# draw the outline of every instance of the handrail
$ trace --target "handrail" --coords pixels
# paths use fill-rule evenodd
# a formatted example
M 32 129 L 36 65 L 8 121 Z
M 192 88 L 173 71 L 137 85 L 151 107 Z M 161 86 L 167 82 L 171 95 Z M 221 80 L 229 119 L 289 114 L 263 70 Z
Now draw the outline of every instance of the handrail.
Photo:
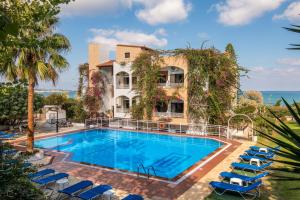
M 156 175 L 157 177 L 156 172 L 153 166 L 149 166 L 148 169 L 148 180 L 150 177 L 150 169 L 152 169 L 152 172 L 153 170 L 155 177 Z
M 147 174 L 146 170 L 143 164 L 144 163 L 139 163 L 138 167 L 137 168 L 138 174 L 137 175 L 139 178 L 140 172 L 140 168 L 142 168 L 144 172 L 144 174 Z

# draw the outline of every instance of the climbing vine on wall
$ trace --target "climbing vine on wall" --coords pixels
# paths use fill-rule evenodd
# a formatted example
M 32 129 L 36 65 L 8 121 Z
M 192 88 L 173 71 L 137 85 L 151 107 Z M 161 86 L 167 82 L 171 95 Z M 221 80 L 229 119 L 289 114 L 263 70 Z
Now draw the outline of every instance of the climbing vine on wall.
M 152 119 L 153 109 L 157 101 L 158 100 L 164 98 L 165 96 L 164 92 L 158 86 L 159 75 L 160 67 L 163 63 L 163 61 L 160 56 L 160 54 L 156 51 L 149 51 L 143 53 L 136 58 L 132 65 L 132 69 L 133 73 L 137 78 L 137 86 L 136 91 L 140 97 L 138 102 L 132 106 L 131 114 L 134 119 L 144 119 L 144 115 L 148 120 Z
M 103 94 L 105 91 L 105 83 L 103 75 L 100 71 L 96 72 L 93 72 L 91 78 L 91 84 L 87 89 L 86 93 L 83 99 L 84 106 L 87 108 L 90 117 L 97 117 L 99 111 L 103 103 L 102 101 Z
M 187 75 L 188 85 L 188 107 L 189 117 L 191 121 L 208 121 L 211 123 L 221 124 L 225 123 L 233 105 L 236 94 L 239 78 L 239 73 L 240 69 L 235 60 L 227 52 L 223 53 L 214 48 L 204 49 L 196 49 L 188 48 L 186 49 L 179 49 L 172 51 L 168 51 L 168 54 L 179 55 L 184 56 L 188 62 L 188 71 Z
M 163 91 L 159 89 L 158 84 L 160 66 L 163 66 L 162 56 L 175 56 L 187 59 L 188 67 L 187 77 L 184 78 L 188 83 L 188 114 L 191 122 L 208 121 L 214 124 L 224 124 L 229 116 L 233 106 L 234 106 L 239 85 L 239 79 L 242 68 L 238 66 L 236 56 L 232 45 L 228 45 L 224 54 L 215 48 L 201 49 L 195 49 L 191 48 L 170 50 L 168 51 L 154 51 L 141 54 L 133 63 L 133 72 L 137 77 L 138 81 L 137 86 L 137 92 L 141 97 L 139 103 L 132 107 L 132 116 L 137 119 L 141 119 L 146 115 L 148 120 L 152 118 L 153 109 L 158 98 L 164 99 L 165 95 Z

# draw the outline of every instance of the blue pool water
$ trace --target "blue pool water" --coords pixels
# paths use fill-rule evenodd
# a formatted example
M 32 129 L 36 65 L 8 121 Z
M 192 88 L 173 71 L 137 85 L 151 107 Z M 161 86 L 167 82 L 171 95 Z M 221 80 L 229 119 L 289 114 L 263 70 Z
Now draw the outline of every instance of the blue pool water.
M 174 178 L 214 151 L 224 144 L 216 140 L 201 138 L 183 137 L 166 135 L 114 130 L 90 130 L 56 137 L 48 138 L 36 141 L 36 147 L 51 149 L 71 153 L 71 160 L 77 162 L 82 162 L 112 168 L 134 172 L 136 172 L 140 162 L 146 167 L 153 166 L 157 176 L 170 179 Z M 153 176 L 154 174 L 151 170 Z

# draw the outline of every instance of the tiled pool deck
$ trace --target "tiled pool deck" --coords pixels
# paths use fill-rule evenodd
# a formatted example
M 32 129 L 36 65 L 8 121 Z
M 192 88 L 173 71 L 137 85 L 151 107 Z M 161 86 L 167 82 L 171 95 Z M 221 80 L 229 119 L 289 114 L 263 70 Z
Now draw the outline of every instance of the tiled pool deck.
M 134 193 L 143 195 L 150 199 L 180 199 L 184 200 L 193 199 L 202 199 L 207 196 L 210 192 L 208 185 L 209 181 L 218 179 L 218 174 L 222 171 L 228 170 L 230 166 L 230 163 L 237 159 L 240 154 L 251 145 L 251 142 L 243 142 L 242 144 L 236 141 L 222 139 L 220 140 L 230 144 L 225 150 L 219 149 L 214 153 L 195 165 L 199 166 L 202 163 L 206 163 L 193 173 L 177 184 L 167 182 L 154 179 L 148 179 L 144 177 L 138 177 L 134 175 L 121 172 L 104 169 L 100 167 L 85 165 L 79 163 L 69 162 L 65 161 L 66 154 L 62 152 L 46 151 L 49 155 L 55 156 L 51 164 L 46 167 L 51 168 L 61 172 L 65 172 L 78 179 L 85 179 L 93 181 L 96 184 L 108 184 L 112 185 L 117 194 L 123 195 L 127 193 Z M 51 134 L 41 134 L 36 137 L 36 139 L 43 138 L 56 135 L 56 133 Z M 25 140 L 21 138 L 14 142 L 18 147 L 21 147 L 17 144 Z M 220 139 L 217 137 L 211 137 L 209 138 Z M 192 136 L 196 138 L 201 136 Z

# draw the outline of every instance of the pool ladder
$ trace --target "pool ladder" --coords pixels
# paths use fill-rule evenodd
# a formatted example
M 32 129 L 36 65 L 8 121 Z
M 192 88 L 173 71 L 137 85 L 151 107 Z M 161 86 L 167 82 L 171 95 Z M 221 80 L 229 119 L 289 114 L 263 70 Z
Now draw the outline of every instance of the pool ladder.
M 147 174 L 147 178 L 149 179 L 151 175 L 150 173 L 152 169 L 153 174 L 156 176 L 157 176 L 156 173 L 155 168 L 152 166 L 146 167 L 142 164 L 144 163 L 140 163 L 137 168 L 138 173 L 137 176 L 139 177 L 141 173 L 140 172 L 141 168 L 143 170 L 144 174 Z

